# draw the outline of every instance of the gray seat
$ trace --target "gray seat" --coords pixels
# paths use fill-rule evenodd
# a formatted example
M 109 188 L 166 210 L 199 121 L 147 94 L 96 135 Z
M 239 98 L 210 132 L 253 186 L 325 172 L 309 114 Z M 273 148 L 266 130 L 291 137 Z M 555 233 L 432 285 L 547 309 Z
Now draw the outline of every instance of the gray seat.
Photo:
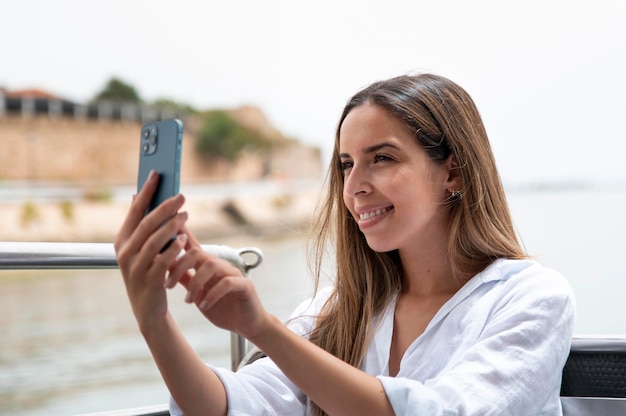
M 626 415 L 626 338 L 573 338 L 569 357 L 563 371 L 563 377 L 561 389 L 561 400 L 564 416 L 601 416 Z

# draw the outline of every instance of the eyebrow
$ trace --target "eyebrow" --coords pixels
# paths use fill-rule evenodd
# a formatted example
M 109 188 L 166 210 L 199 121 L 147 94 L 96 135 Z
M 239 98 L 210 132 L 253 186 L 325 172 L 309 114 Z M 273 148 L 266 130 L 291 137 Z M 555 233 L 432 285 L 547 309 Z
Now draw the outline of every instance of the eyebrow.
M 367 154 L 372 153 L 387 147 L 390 147 L 394 149 L 398 149 L 399 151 L 399 147 L 394 144 L 388 142 L 384 142 L 382 143 L 376 144 L 365 148 L 362 152 L 363 154 Z M 338 156 L 341 158 L 348 158 L 351 156 L 347 153 L 342 153 Z

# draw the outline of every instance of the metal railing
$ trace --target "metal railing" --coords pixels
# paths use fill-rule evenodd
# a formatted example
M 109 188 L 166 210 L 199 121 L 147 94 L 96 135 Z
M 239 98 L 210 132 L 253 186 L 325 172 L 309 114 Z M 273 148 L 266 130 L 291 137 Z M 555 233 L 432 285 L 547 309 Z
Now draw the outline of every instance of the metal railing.
M 109 243 L 22 242 L 0 242 L 0 270 L 29 270 L 52 269 L 113 269 L 118 267 L 113 244 Z M 205 251 L 215 256 L 226 260 L 241 270 L 244 275 L 248 276 L 249 271 L 261 264 L 263 257 L 261 250 L 253 247 L 235 248 L 223 245 L 201 245 Z M 235 371 L 246 354 L 248 349 L 246 339 L 237 334 L 231 332 L 231 368 Z

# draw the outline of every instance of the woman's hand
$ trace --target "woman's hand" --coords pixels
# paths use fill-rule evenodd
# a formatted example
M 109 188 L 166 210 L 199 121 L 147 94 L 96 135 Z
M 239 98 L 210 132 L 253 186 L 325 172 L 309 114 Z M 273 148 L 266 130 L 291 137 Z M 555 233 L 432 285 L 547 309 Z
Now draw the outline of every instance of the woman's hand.
M 172 287 L 179 281 L 188 291 L 185 301 L 189 303 L 195 303 L 204 316 L 217 326 L 238 333 L 247 338 L 251 338 L 264 330 L 269 321 L 269 315 L 262 306 L 252 281 L 243 275 L 239 269 L 227 261 L 213 256 L 205 252 L 192 234 L 185 230 L 184 232 L 188 237 L 185 254 L 179 258 L 170 270 L 167 287 Z
M 134 314 L 142 332 L 152 323 L 163 319 L 167 313 L 167 299 L 165 289 L 165 281 L 168 268 L 175 263 L 178 254 L 186 243 L 186 235 L 181 232 L 187 219 L 187 212 L 176 213 L 184 204 L 184 196 L 177 195 L 165 201 L 145 217 L 143 216 L 156 189 L 159 178 L 157 173 L 152 171 L 142 190 L 134 197 L 126 218 L 116 237 L 114 244 L 118 262 Z M 172 236 L 176 236 L 167 249 L 162 251 Z

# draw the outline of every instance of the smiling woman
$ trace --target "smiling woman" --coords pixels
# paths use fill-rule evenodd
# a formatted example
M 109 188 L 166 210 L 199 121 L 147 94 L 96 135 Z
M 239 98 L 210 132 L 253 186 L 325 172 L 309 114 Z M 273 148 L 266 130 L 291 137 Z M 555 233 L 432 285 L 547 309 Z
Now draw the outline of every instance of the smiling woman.
M 368 373 L 377 375 L 396 414 L 424 409 L 425 414 L 457 413 L 478 414 L 551 414 L 559 412 L 558 387 L 573 324 L 573 302 L 570 288 L 561 276 L 529 260 L 518 242 L 485 130 L 473 101 L 463 89 L 446 78 L 426 74 L 414 76 L 402 76 L 373 84 L 359 92 L 346 104 L 337 132 L 329 180 L 330 191 L 318 219 L 316 247 L 321 254 L 327 241 L 337 241 L 337 284 L 319 314 L 309 339 L 334 355 Z M 527 365 L 540 350 L 539 366 Z M 560 313 L 546 313 L 546 304 L 552 304 Z M 499 386 L 490 385 L 480 374 L 485 374 Z M 514 359 L 511 354 L 517 350 L 528 351 Z M 539 388 L 533 378 L 538 377 L 546 382 Z M 331 235 L 328 226 L 332 223 L 338 235 Z M 484 315 L 486 304 L 494 315 Z M 551 327 L 559 328 L 558 332 L 547 335 Z M 533 404 L 523 402 L 535 396 Z M 547 289 L 543 294 L 535 286 Z
M 153 176 L 136 196 L 115 241 L 115 250 L 136 321 L 173 399 L 171 413 L 198 414 L 416 414 L 431 416 L 459 414 L 559 414 L 561 377 L 573 331 L 574 304 L 571 288 L 560 274 L 528 259 L 517 239 L 485 129 L 473 101 L 460 86 L 441 76 L 425 74 L 398 77 L 372 84 L 355 95 L 345 107 L 338 126 L 328 182 L 329 189 L 312 226 L 313 262 L 318 286 L 325 253 L 335 253 L 335 283 L 298 308 L 286 326 L 264 308 L 253 283 L 231 265 L 200 249 L 197 239 L 185 225 L 190 214 L 181 210 L 186 200 L 181 194 L 164 202 L 147 216 L 142 215 L 158 181 Z M 216 326 L 240 334 L 267 355 L 236 372 L 204 364 L 181 333 L 170 312 L 165 291 L 176 286 L 186 289 L 185 301 Z M 166 251 L 159 250 L 173 233 L 178 236 Z

